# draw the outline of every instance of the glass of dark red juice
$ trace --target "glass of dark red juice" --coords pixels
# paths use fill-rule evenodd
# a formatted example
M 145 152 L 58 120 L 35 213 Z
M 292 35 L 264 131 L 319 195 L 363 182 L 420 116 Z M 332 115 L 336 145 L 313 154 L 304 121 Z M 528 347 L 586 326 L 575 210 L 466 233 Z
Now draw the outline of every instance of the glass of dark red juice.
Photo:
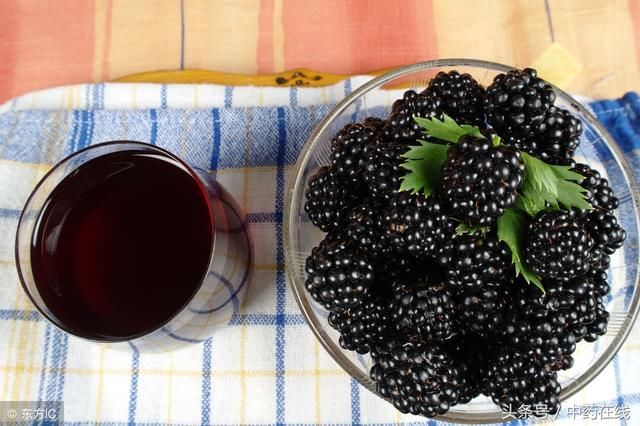
M 73 154 L 55 166 L 38 184 L 30 196 L 20 218 L 16 240 L 16 262 L 23 287 L 40 313 L 63 331 L 91 341 L 112 343 L 116 346 L 131 346 L 143 351 L 165 351 L 207 339 L 216 327 L 227 324 L 240 305 L 249 285 L 252 267 L 252 247 L 244 216 L 230 195 L 207 172 L 193 168 L 169 152 L 156 146 L 138 142 L 118 141 L 95 145 Z

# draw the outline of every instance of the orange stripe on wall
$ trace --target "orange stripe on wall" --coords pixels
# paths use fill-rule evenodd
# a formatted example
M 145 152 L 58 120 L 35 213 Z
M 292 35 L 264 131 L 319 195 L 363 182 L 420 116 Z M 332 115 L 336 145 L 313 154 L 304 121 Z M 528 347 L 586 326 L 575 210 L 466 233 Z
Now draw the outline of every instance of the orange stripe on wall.
M 274 0 L 261 0 L 258 21 L 258 40 L 257 51 L 258 73 L 269 73 L 274 71 L 273 66 L 274 59 L 273 26 Z
M 92 1 L 59 0 L 47 2 L 21 0 L 15 2 L 18 15 L 14 18 L 18 23 L 16 30 L 17 38 L 21 41 L 14 52 L 15 60 L 12 67 L 20 72 L 15 77 L 13 85 L 13 95 L 21 94 L 32 90 L 64 84 L 86 82 L 91 80 L 92 72 L 94 25 L 94 7 Z
M 14 64 L 15 56 L 14 52 L 16 40 L 16 23 L 18 18 L 17 5 L 13 1 L 3 2 L 2 9 L 2 13 L 0 13 L 0 39 L 2 42 L 2 47 L 0 50 L 0 104 L 14 95 L 13 85 L 15 68 Z
M 640 66 L 640 0 L 629 0 L 629 7 L 630 13 L 635 31 L 635 36 L 636 58 L 638 63 Z
M 285 68 L 306 67 L 328 72 L 341 73 L 360 73 L 377 69 L 397 66 L 436 57 L 437 50 L 431 1 L 412 0 L 399 3 L 386 0 L 374 0 L 363 2 L 354 0 L 296 1 L 284 1 L 283 12 Z M 274 45 L 274 50 L 282 47 Z

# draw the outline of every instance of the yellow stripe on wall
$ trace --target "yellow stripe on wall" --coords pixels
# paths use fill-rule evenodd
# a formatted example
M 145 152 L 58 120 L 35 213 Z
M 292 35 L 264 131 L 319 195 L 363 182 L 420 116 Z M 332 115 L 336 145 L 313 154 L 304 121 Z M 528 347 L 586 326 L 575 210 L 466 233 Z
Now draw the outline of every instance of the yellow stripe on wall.
M 181 25 L 180 2 L 175 0 L 140 0 L 133 2 L 125 0 L 113 0 L 111 15 L 110 37 L 108 54 L 109 62 L 108 78 L 114 78 L 141 70 L 174 69 L 180 68 L 181 48 Z
M 518 67 L 526 67 L 552 43 L 547 23 L 544 1 L 516 2 L 500 0 L 488 0 L 475 2 L 471 6 L 467 0 L 433 0 L 434 19 L 439 57 L 444 58 L 458 57 L 463 58 L 475 58 L 488 60 Z
M 550 11 L 554 26 L 556 41 L 564 46 L 581 64 L 589 64 L 588 69 L 583 70 L 569 88 L 570 92 L 588 94 L 593 97 L 621 96 L 624 90 L 640 90 L 640 80 L 636 60 L 635 34 L 627 0 L 611 0 L 607 1 L 593 0 L 549 0 Z
M 184 2 L 184 33 L 185 40 L 184 63 L 185 68 L 197 68 L 229 72 L 248 73 L 257 73 L 257 66 L 258 21 L 259 13 L 259 0 L 236 0 L 232 2 L 213 2 L 205 0 L 190 0 Z

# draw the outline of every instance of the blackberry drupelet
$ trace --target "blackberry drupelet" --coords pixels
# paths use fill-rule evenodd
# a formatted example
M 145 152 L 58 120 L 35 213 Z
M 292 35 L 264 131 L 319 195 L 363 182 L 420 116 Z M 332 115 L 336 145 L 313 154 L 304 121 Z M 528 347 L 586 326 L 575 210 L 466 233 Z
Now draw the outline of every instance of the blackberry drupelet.
M 484 88 L 470 75 L 466 73 L 462 74 L 454 70 L 447 73 L 441 71 L 431 80 L 425 93 L 435 95 L 440 101 L 440 106 L 442 111 L 454 119 L 459 124 L 483 125 L 485 121 L 484 112 Z
M 560 407 L 559 395 L 561 388 L 558 382 L 556 372 L 548 370 L 537 360 L 522 354 L 515 349 L 506 347 L 500 351 L 488 372 L 486 392 L 491 399 L 505 411 L 514 412 L 524 405 L 530 407 L 533 415 L 543 416 L 557 413 Z M 546 407 L 548 413 L 539 413 L 532 408 L 537 407 Z
M 434 116 L 440 118 L 442 117 L 440 105 L 440 99 L 432 94 L 424 92 L 418 94 L 413 90 L 409 90 L 404 93 L 403 98 L 395 101 L 383 131 L 385 140 L 399 142 L 403 144 L 415 144 L 418 139 L 422 138 L 423 129 L 414 121 L 413 117 L 417 116 L 426 118 Z
M 599 172 L 591 168 L 585 164 L 577 164 L 572 170 L 584 176 L 584 180 L 580 184 L 581 186 L 589 191 L 587 199 L 594 209 L 611 212 L 619 207 L 619 201 L 611 188 L 607 179 L 602 177 Z
M 361 354 L 365 354 L 388 339 L 392 328 L 387 310 L 387 303 L 385 298 L 381 297 L 369 297 L 368 299 L 357 305 L 343 312 L 333 312 L 329 314 L 328 320 L 330 325 L 340 333 L 339 343 L 344 349 L 356 351 Z
M 425 197 L 420 194 L 415 194 L 404 191 L 395 194 L 391 197 L 386 207 L 382 209 L 380 217 L 380 226 L 385 231 L 386 242 L 398 252 L 407 254 L 415 258 L 428 258 L 436 254 L 445 242 L 454 232 L 455 224 L 444 212 L 440 204 L 435 197 Z
M 443 200 L 454 216 L 468 223 L 478 225 L 489 225 L 507 209 L 515 204 L 517 192 L 522 183 L 524 172 L 524 166 L 520 158 L 520 153 L 509 147 L 494 147 L 488 139 L 471 136 L 462 136 L 457 145 L 453 145 L 449 148 L 447 158 L 443 165 L 440 186 Z
M 364 180 L 368 187 L 369 192 L 372 197 L 379 201 L 387 201 L 398 191 L 401 181 L 401 177 L 406 174 L 406 169 L 400 166 L 405 160 L 400 156 L 409 149 L 408 146 L 396 143 L 382 143 L 377 145 L 368 153 L 365 165 Z
M 306 202 L 304 208 L 312 223 L 323 231 L 328 232 L 343 225 L 346 220 L 351 209 L 361 201 L 361 196 L 359 190 L 354 190 L 353 185 L 349 185 L 332 174 L 329 168 L 325 166 L 320 168 L 317 173 L 310 178 L 305 193 Z
M 372 353 L 374 363 L 370 371 L 370 376 L 376 385 L 376 390 L 379 395 L 390 400 L 395 407 L 401 412 L 432 417 L 446 413 L 457 401 L 457 391 L 459 384 L 459 374 L 452 361 L 445 351 L 439 347 L 420 342 L 409 341 L 400 337 L 389 342 Z
M 567 280 L 583 275 L 588 271 L 592 254 L 593 240 L 589 234 L 570 213 L 560 211 L 540 212 L 529 226 L 526 232 L 526 240 L 524 249 L 526 262 L 536 275 L 544 279 L 561 280 Z
M 414 336 L 425 341 L 434 342 L 443 341 L 449 338 L 455 333 L 454 322 L 456 308 L 450 291 L 444 284 L 424 278 L 420 279 L 415 279 L 410 282 L 401 279 L 393 282 L 391 301 L 389 305 L 389 311 L 397 331 L 410 336 Z
M 542 123 L 536 128 L 532 137 L 522 140 L 513 140 L 517 148 L 539 158 L 544 161 L 551 164 L 569 164 L 572 157 L 579 144 L 579 138 L 583 130 L 581 121 L 566 110 L 553 106 L 552 105 L 547 112 Z
M 381 206 L 373 200 L 365 200 L 362 204 L 351 210 L 345 230 L 347 237 L 355 243 L 369 254 L 375 257 L 387 256 L 391 253 L 391 248 L 389 244 L 384 231 L 379 223 L 380 212 Z
M 491 85 L 487 86 L 485 101 L 485 109 L 488 123 L 495 128 L 497 132 L 508 144 L 510 140 L 523 140 L 531 137 L 535 129 L 538 133 L 544 128 L 543 124 L 546 114 L 553 104 L 556 97 L 552 87 L 542 80 L 538 78 L 535 70 L 529 68 L 521 70 L 512 70 L 505 74 L 497 75 Z
M 379 131 L 375 127 L 377 122 L 368 119 L 363 123 L 348 124 L 336 134 L 331 143 L 331 153 L 330 160 L 332 173 L 345 181 L 357 183 L 361 180 L 362 175 L 367 152 L 373 148 L 381 140 Z
M 506 345 L 518 349 L 521 353 L 540 361 L 546 365 L 554 365 L 562 362 L 563 358 L 570 355 L 575 351 L 577 339 L 566 316 L 563 311 L 551 309 L 547 304 L 544 296 L 535 286 L 519 281 L 514 284 L 510 303 L 504 314 L 504 324 L 498 337 Z
M 362 302 L 367 297 L 374 282 L 374 269 L 369 257 L 353 243 L 338 233 L 329 233 L 318 246 L 313 249 L 311 255 L 307 258 L 305 267 L 307 275 L 305 286 L 312 298 L 331 312 L 339 312 L 350 308 Z

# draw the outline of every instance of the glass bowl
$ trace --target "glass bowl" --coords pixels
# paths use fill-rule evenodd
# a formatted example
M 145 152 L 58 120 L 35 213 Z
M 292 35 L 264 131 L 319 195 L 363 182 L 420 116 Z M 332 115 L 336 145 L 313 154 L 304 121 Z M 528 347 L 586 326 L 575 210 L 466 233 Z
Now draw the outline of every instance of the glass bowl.
M 360 121 L 369 116 L 384 118 L 388 113 L 394 100 L 402 97 L 402 93 L 410 88 L 421 91 L 436 73 L 453 69 L 470 74 L 486 87 L 498 73 L 510 71 L 512 67 L 483 61 L 464 59 L 445 59 L 419 63 L 391 71 L 364 84 L 335 106 L 313 131 L 299 157 L 287 195 L 284 232 L 285 238 L 286 266 L 295 298 L 308 324 L 326 350 L 341 367 L 367 389 L 375 393 L 375 386 L 369 375 L 371 360 L 369 355 L 362 355 L 342 349 L 338 342 L 339 333 L 329 326 L 327 320 L 328 312 L 309 297 L 304 285 L 306 276 L 304 269 L 305 259 L 325 235 L 312 225 L 304 211 L 304 193 L 308 180 L 320 166 L 329 164 L 331 138 L 347 123 Z M 609 273 L 611 292 L 605 301 L 611 315 L 608 333 L 595 343 L 580 343 L 574 356 L 576 364 L 570 370 L 558 372 L 563 389 L 560 400 L 565 400 L 579 391 L 595 378 L 613 358 L 627 336 L 640 308 L 640 291 L 637 286 L 639 258 L 638 233 L 639 220 L 638 209 L 638 190 L 632 171 L 620 149 L 610 135 L 587 109 L 566 93 L 554 87 L 557 95 L 556 105 L 569 110 L 582 120 L 584 128 L 576 159 L 600 171 L 609 181 L 620 200 L 620 207 L 615 213 L 628 235 L 623 248 L 617 251 L 612 258 Z M 467 404 L 455 406 L 438 420 L 466 423 L 487 423 L 500 422 L 504 419 L 500 409 L 485 397 L 479 397 Z

